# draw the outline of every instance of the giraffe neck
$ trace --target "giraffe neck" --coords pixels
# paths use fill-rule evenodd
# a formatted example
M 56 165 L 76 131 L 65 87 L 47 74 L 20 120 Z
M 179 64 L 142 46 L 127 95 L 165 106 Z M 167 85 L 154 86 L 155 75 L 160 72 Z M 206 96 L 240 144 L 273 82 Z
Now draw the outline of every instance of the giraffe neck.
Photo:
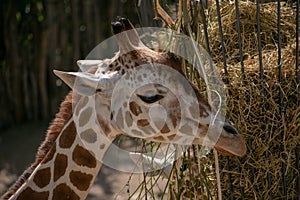
M 46 139 L 39 149 L 35 163 L 31 167 L 27 169 L 17 182 L 2 198 L 5 199 L 72 199 L 85 199 L 102 165 L 100 161 L 104 155 L 109 145 L 107 137 L 104 145 L 102 145 L 98 152 L 92 152 L 90 148 L 88 150 L 82 139 L 82 131 L 78 125 L 80 118 L 72 116 L 72 101 L 73 95 L 69 94 L 66 99 L 62 104 L 60 110 L 52 124 L 49 128 Z M 105 138 L 100 136 L 98 139 Z M 83 114 L 86 109 L 83 108 Z M 112 136 L 109 142 L 114 138 Z M 81 98 L 78 103 L 82 102 Z M 101 129 L 108 129 L 107 127 L 103 128 Z
M 34 199 L 35 197 L 38 199 L 75 199 L 85 199 L 94 180 L 100 170 L 101 164 L 91 152 L 85 148 L 76 132 L 76 127 L 72 118 L 71 118 L 66 125 L 46 156 L 35 169 L 28 179 L 25 184 L 23 184 L 15 194 L 13 199 Z

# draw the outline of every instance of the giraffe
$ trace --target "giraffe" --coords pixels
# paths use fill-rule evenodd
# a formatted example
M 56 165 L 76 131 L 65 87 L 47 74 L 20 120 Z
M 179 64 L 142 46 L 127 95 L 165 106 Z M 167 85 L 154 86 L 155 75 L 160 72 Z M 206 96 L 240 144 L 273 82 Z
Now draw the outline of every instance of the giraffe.
M 191 140 L 191 144 L 201 144 L 204 136 L 208 129 L 210 119 L 214 112 L 206 98 L 200 94 L 197 88 L 191 84 L 189 89 L 197 95 L 198 107 L 189 108 L 190 117 L 198 118 L 198 120 L 188 121 L 182 126 L 178 127 L 181 116 L 178 112 L 180 101 L 163 85 L 149 83 L 133 91 L 128 102 L 117 105 L 117 109 L 111 109 L 112 90 L 120 79 L 124 79 L 123 85 L 120 89 L 128 90 L 125 86 L 130 88 L 134 69 L 142 65 L 148 74 L 141 74 L 146 78 L 150 76 L 155 77 L 155 70 L 167 65 L 183 76 L 184 74 L 181 68 L 181 59 L 170 52 L 157 52 L 148 48 L 142 43 L 129 20 L 125 18 L 119 17 L 112 24 L 113 33 L 116 34 L 119 51 L 114 57 L 100 61 L 96 64 L 93 62 L 91 67 L 85 72 L 68 72 L 54 71 L 54 73 L 73 89 L 61 104 L 60 109 L 48 129 L 46 137 L 37 152 L 35 162 L 23 173 L 12 187 L 3 195 L 0 199 L 15 199 L 19 200 L 28 199 L 75 199 L 85 199 L 102 165 L 101 161 L 107 150 L 114 139 L 121 134 L 153 141 L 165 143 L 184 143 L 184 139 L 192 134 L 193 130 L 197 130 L 197 134 Z M 243 138 L 235 127 L 229 122 L 225 122 L 219 139 L 214 147 L 223 154 L 230 155 L 243 156 L 246 152 L 246 147 Z M 163 77 L 180 88 L 187 89 L 176 83 L 180 77 L 171 77 L 161 72 Z M 163 105 L 167 120 L 162 124 L 158 113 Z M 92 64 L 79 61 L 78 65 L 84 67 Z M 193 110 L 199 109 L 200 116 L 193 116 Z M 174 133 L 175 129 L 182 129 L 178 135 Z M 136 77 L 137 81 L 143 81 L 143 77 Z M 157 109 L 150 109 L 150 105 L 155 105 Z M 185 95 L 189 95 L 188 91 Z

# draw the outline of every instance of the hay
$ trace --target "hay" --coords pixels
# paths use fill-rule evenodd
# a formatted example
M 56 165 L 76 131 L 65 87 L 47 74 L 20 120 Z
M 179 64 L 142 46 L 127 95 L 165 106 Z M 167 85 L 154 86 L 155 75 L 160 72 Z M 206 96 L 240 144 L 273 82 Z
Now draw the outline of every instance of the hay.
M 246 199 L 251 199 L 255 197 L 262 198 L 268 198 L 270 190 L 275 197 L 280 197 L 284 196 L 283 192 L 282 177 L 282 163 L 284 162 L 287 168 L 285 173 L 288 185 L 288 199 L 296 199 L 297 195 L 297 183 L 296 181 L 297 169 L 295 169 L 295 153 L 296 147 L 300 140 L 299 132 L 300 128 L 300 108 L 297 104 L 297 86 L 295 80 L 295 48 L 291 45 L 282 50 L 282 83 L 278 82 L 277 50 L 263 52 L 264 79 L 263 84 L 260 81 L 260 77 L 258 57 L 256 56 L 245 61 L 245 68 L 246 80 L 241 77 L 241 68 L 239 63 L 228 67 L 231 83 L 228 89 L 230 96 L 228 105 L 228 109 L 232 118 L 241 131 L 246 137 L 248 141 L 248 153 L 246 157 L 241 159 L 240 170 L 237 166 L 231 166 L 230 171 L 232 174 L 233 185 L 238 189 L 243 185 Z M 223 173 L 224 193 L 230 196 L 228 192 L 230 187 L 227 180 L 229 174 Z M 279 91 L 281 91 L 283 100 L 282 103 L 284 113 L 280 113 L 279 103 Z M 268 187 L 267 178 L 268 173 L 270 174 L 272 181 L 271 188 Z M 235 190 L 233 196 L 238 197 L 242 195 L 240 190 Z M 241 170 L 239 176 L 233 175 Z M 287 156 L 284 161 L 281 156 Z M 224 166 L 226 161 L 222 160 Z M 235 160 L 233 157 L 229 160 Z
M 207 12 L 209 41 L 213 59 L 224 78 L 229 78 L 228 93 L 228 116 L 238 127 L 248 143 L 248 154 L 242 159 L 231 157 L 221 157 L 220 161 L 222 194 L 224 199 L 242 199 L 269 199 L 271 194 L 274 199 L 281 199 L 284 195 L 284 189 L 282 176 L 283 172 L 286 177 L 287 199 L 296 199 L 299 195 L 297 191 L 297 176 L 299 172 L 295 165 L 296 159 L 295 155 L 296 147 L 300 140 L 300 117 L 299 96 L 295 76 L 296 55 L 295 48 L 295 34 L 296 30 L 294 9 L 287 4 L 281 3 L 281 48 L 282 58 L 281 62 L 282 72 L 282 80 L 279 82 L 277 18 L 277 3 L 261 4 L 260 15 L 263 79 L 261 79 L 258 51 L 256 11 L 256 5 L 248 1 L 239 1 L 241 30 L 245 79 L 242 74 L 239 51 L 235 7 L 233 2 L 226 1 L 220 4 L 221 10 L 223 33 L 227 59 L 227 68 L 229 76 L 225 77 L 217 17 L 216 6 L 212 5 Z M 188 180 L 193 181 L 193 186 L 184 188 L 187 195 L 184 199 L 216 199 L 216 178 L 212 174 L 213 170 L 206 170 L 206 176 L 196 177 L 194 172 L 187 173 Z M 197 171 L 207 167 L 208 159 L 213 160 L 212 154 L 209 158 L 197 158 L 198 167 Z M 200 43 L 204 44 L 204 34 L 200 32 Z M 179 182 L 168 187 L 178 190 Z M 287 168 L 282 172 L 283 162 Z M 278 99 L 281 91 L 282 102 Z M 195 162 L 188 157 L 189 163 Z M 183 179 L 177 176 L 178 181 Z M 187 186 L 188 181 L 182 184 Z M 280 109 L 280 103 L 282 107 L 282 113 Z M 268 177 L 271 182 L 269 186 Z M 213 196 L 207 195 L 209 192 Z
M 258 49 L 256 11 L 256 5 L 249 1 L 239 1 L 243 59 L 245 76 L 243 76 L 241 67 L 235 7 L 233 2 L 224 1 L 220 3 L 224 41 L 226 54 L 228 77 L 225 76 L 216 7 L 213 3 L 206 12 L 210 47 L 213 60 L 223 76 L 229 80 L 228 91 L 227 117 L 235 123 L 247 141 L 248 152 L 244 158 L 228 157 L 220 156 L 219 162 L 220 166 L 222 194 L 223 199 L 271 199 L 280 199 L 284 198 L 283 174 L 285 175 L 287 195 L 286 199 L 299 199 L 297 188 L 297 178 L 299 172 L 295 164 L 296 160 L 296 148 L 300 140 L 300 103 L 298 88 L 295 77 L 296 54 L 295 39 L 296 26 L 295 21 L 295 9 L 286 4 L 281 3 L 281 48 L 282 58 L 281 62 L 282 78 L 279 82 L 278 50 L 277 17 L 277 3 L 260 4 L 261 47 L 262 55 L 263 79 L 261 77 Z M 209 154 L 205 157 L 199 157 L 198 147 L 192 146 L 186 153 L 181 160 L 177 160 L 168 179 L 168 185 L 169 199 L 217 199 L 217 182 L 214 169 L 213 155 Z M 201 28 L 200 22 L 194 33 L 200 43 L 205 46 L 204 33 Z M 193 82 L 198 83 L 197 76 L 193 76 Z M 182 13 L 186 16 L 194 16 L 189 13 Z M 284 162 L 286 171 L 281 170 Z M 280 103 L 280 93 L 283 97 Z M 176 21 L 181 22 L 181 18 Z
M 287 199 L 297 199 L 297 176 L 298 172 L 295 165 L 295 153 L 296 147 L 300 140 L 300 108 L 297 104 L 299 97 L 295 76 L 296 55 L 295 48 L 295 34 L 296 30 L 295 19 L 295 11 L 286 4 L 281 4 L 281 25 L 282 81 L 279 83 L 279 72 L 277 46 L 278 42 L 277 27 L 277 3 L 261 4 L 260 20 L 261 30 L 262 64 L 264 77 L 262 82 L 259 63 L 256 18 L 256 5 L 247 1 L 239 1 L 241 30 L 244 59 L 245 79 L 243 79 L 241 67 L 239 60 L 238 37 L 234 4 L 229 2 L 225 2 L 221 4 L 222 23 L 227 60 L 230 84 L 228 88 L 229 99 L 228 108 L 229 118 L 234 121 L 244 135 L 248 143 L 248 153 L 246 157 L 239 160 L 237 158 L 221 159 L 222 169 L 223 195 L 226 199 L 232 195 L 235 199 L 244 195 L 244 199 L 268 199 L 271 193 L 274 199 L 284 197 L 284 192 L 282 176 L 282 162 L 287 166 L 285 171 L 287 186 Z M 216 40 L 219 36 L 216 9 L 213 5 L 209 11 L 209 36 L 213 58 L 222 72 L 223 66 L 220 40 Z M 268 174 L 272 184 L 268 187 Z M 282 95 L 282 103 L 279 99 L 280 90 Z M 283 112 L 279 111 L 281 102 Z M 231 190 L 231 183 L 234 190 Z
M 234 2 L 223 1 L 220 5 L 220 9 L 225 50 L 227 55 L 227 62 L 230 64 L 239 62 L 239 52 L 237 22 Z M 249 1 L 239 1 L 240 22 L 242 42 L 242 46 L 244 54 L 244 58 L 250 57 L 257 54 L 258 49 L 257 32 L 256 5 Z M 275 50 L 278 43 L 277 24 L 277 3 L 270 3 L 268 4 L 260 4 L 260 19 L 261 41 L 262 50 Z M 217 10 L 215 5 L 211 5 L 208 11 L 208 28 L 209 40 L 213 58 L 216 61 L 222 61 L 222 52 L 220 38 L 220 34 L 217 17 Z M 282 4 L 281 9 L 281 17 L 280 21 L 281 29 L 281 46 L 284 47 L 291 42 L 291 39 L 295 38 L 295 32 L 296 28 L 295 23 L 295 13 L 294 9 L 285 4 Z

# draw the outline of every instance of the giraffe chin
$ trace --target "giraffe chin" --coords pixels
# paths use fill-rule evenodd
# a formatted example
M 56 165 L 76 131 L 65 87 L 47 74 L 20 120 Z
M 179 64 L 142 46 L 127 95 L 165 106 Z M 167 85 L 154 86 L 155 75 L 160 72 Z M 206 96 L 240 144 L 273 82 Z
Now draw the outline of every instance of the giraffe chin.
M 221 154 L 225 156 L 237 156 L 241 157 L 245 156 L 245 155 L 247 151 L 246 145 L 242 136 L 240 135 L 235 135 L 234 138 L 235 136 L 234 140 L 231 138 L 226 138 L 221 136 L 218 141 L 215 145 L 214 148 Z

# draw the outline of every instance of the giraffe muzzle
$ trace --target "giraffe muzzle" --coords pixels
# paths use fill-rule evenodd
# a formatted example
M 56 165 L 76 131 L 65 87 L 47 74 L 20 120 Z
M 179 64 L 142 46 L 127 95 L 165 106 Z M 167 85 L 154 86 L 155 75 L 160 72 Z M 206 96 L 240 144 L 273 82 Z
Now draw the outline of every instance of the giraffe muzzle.
M 237 156 L 241 157 L 245 155 L 247 150 L 246 145 L 244 139 L 235 126 L 230 122 L 225 122 L 224 124 L 222 133 L 219 138 L 216 144 L 215 145 L 216 150 L 222 154 L 222 155 L 233 156 Z

